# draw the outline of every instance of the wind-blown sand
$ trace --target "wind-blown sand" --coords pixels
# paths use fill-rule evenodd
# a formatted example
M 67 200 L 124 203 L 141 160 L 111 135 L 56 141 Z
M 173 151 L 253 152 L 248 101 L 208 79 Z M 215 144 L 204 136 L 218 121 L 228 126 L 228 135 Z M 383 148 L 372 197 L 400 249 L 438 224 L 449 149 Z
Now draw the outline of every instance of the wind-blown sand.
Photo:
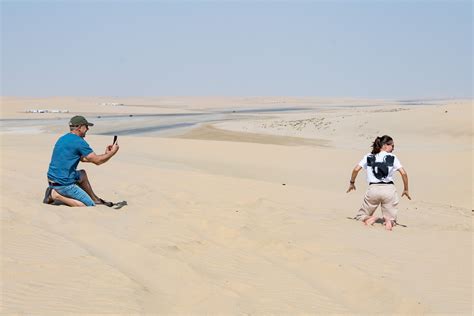
M 46 126 L 7 128 L 1 130 L 1 269 L 2 313 L 62 314 L 69 313 L 162 314 L 364 314 L 373 313 L 413 314 L 434 313 L 471 315 L 473 309 L 472 276 L 472 177 L 472 100 L 438 100 L 426 105 L 396 101 L 300 98 L 160 98 L 153 99 L 61 98 L 42 99 L 2 98 L 2 119 L 21 118 L 66 118 L 84 112 L 95 124 L 85 139 L 100 154 L 113 137 L 93 133 L 119 123 L 100 121 L 97 115 L 179 113 L 260 107 L 309 107 L 306 111 L 282 113 L 228 114 L 236 120 L 200 125 L 196 128 L 165 135 L 119 136 L 120 152 L 104 165 L 79 164 L 88 172 L 97 195 L 110 200 L 127 200 L 129 205 L 117 210 L 105 207 L 77 208 L 41 204 L 46 184 L 45 175 L 55 140 L 68 129 Z M 402 198 L 399 207 L 399 226 L 389 233 L 379 224 L 370 227 L 346 218 L 354 216 L 360 205 L 366 188 L 365 173 L 360 173 L 356 183 L 357 191 L 346 194 L 351 170 L 368 150 L 373 137 L 389 133 L 395 140 L 395 151 L 409 175 L 412 201 Z M 21 112 L 35 104 L 64 105 L 72 112 L 64 114 L 27 114 Z M 131 105 L 122 107 L 97 107 L 99 103 L 116 101 Z M 401 193 L 403 183 L 397 173 L 396 185 Z M 138 128 L 143 123 L 125 123 Z

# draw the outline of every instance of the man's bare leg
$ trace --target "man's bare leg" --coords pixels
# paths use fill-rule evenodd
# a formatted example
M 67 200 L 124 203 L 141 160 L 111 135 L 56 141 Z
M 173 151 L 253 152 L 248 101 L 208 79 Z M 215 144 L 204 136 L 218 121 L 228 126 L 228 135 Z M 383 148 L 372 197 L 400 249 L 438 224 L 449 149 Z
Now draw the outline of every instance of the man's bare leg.
M 67 197 L 63 196 L 53 189 L 51 192 L 51 196 L 53 200 L 57 200 L 69 206 L 74 207 L 83 207 L 86 205 L 80 201 Z
M 371 216 L 367 218 L 363 221 L 365 225 L 373 225 L 378 219 L 379 218 L 375 216 Z
M 100 199 L 93 191 L 90 182 L 89 182 L 87 174 L 85 170 L 80 170 L 81 176 L 79 182 L 77 183 L 91 198 L 95 203 L 100 203 Z

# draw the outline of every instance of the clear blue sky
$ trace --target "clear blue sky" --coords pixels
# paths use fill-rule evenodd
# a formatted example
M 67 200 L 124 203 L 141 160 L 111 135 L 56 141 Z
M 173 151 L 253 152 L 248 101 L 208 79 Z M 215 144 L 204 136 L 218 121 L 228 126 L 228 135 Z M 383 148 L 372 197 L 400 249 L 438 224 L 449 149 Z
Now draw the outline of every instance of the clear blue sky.
M 406 98 L 472 97 L 472 1 L 279 1 L 216 1 L 212 2 L 194 1 L 1 1 L 2 24 L 1 57 L 1 94 L 13 96 L 197 96 L 208 95 L 231 96 L 324 96 Z

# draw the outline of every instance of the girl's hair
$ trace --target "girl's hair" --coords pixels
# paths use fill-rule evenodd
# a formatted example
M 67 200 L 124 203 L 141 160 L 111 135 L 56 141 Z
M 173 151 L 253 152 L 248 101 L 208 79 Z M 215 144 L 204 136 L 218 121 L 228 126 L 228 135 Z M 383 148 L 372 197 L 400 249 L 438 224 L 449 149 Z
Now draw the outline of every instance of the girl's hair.
M 390 136 L 386 135 L 382 135 L 384 136 L 377 137 L 374 141 L 372 145 L 372 154 L 378 154 L 381 150 L 382 146 L 386 144 L 390 144 L 393 143 L 393 139 Z

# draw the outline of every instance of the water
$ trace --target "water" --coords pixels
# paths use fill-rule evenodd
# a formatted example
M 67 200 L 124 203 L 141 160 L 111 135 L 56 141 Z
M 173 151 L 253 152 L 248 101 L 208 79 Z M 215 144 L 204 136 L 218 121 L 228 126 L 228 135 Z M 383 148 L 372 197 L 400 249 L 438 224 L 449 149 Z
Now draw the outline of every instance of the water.
M 88 115 L 87 119 L 96 124 L 90 131 L 91 134 L 102 135 L 147 135 L 151 136 L 175 132 L 191 128 L 200 124 L 219 122 L 242 119 L 247 117 L 244 115 L 286 112 L 319 111 L 317 109 L 346 108 L 372 107 L 383 106 L 383 104 L 368 104 L 360 105 L 340 104 L 322 105 L 315 107 L 295 107 L 260 108 L 257 106 L 248 108 L 220 109 L 213 111 L 185 113 L 148 114 Z M 62 131 L 66 131 L 69 117 L 66 118 L 0 119 L 0 132 L 15 133 L 26 133 L 33 130 L 41 131 L 49 130 Z M 428 102 L 421 103 L 420 100 L 399 100 L 398 103 L 402 106 L 430 105 Z
M 230 120 L 242 119 L 242 115 L 237 114 L 250 114 L 305 111 L 311 109 L 300 107 L 287 107 L 283 108 L 256 108 L 238 109 L 234 110 L 228 109 L 214 111 L 191 113 L 146 114 L 101 115 L 87 116 L 87 119 L 99 127 L 96 132 L 90 131 L 94 134 L 101 135 L 136 135 L 157 134 L 161 132 L 169 131 L 192 127 L 200 124 L 207 123 L 220 122 Z M 42 119 L 0 119 L 0 131 L 5 132 L 13 132 L 18 131 L 22 128 L 43 127 L 66 127 L 70 118 L 58 118 Z M 133 126 L 133 123 L 141 123 L 142 127 L 130 127 L 122 128 L 107 124 L 100 123 L 113 123 L 122 121 Z
M 97 134 L 102 135 L 137 135 L 168 130 L 181 128 L 190 127 L 195 125 L 199 123 L 196 122 L 192 122 L 194 123 L 178 123 L 174 124 L 162 125 L 153 126 L 138 128 L 124 129 L 120 129 L 99 133 Z

